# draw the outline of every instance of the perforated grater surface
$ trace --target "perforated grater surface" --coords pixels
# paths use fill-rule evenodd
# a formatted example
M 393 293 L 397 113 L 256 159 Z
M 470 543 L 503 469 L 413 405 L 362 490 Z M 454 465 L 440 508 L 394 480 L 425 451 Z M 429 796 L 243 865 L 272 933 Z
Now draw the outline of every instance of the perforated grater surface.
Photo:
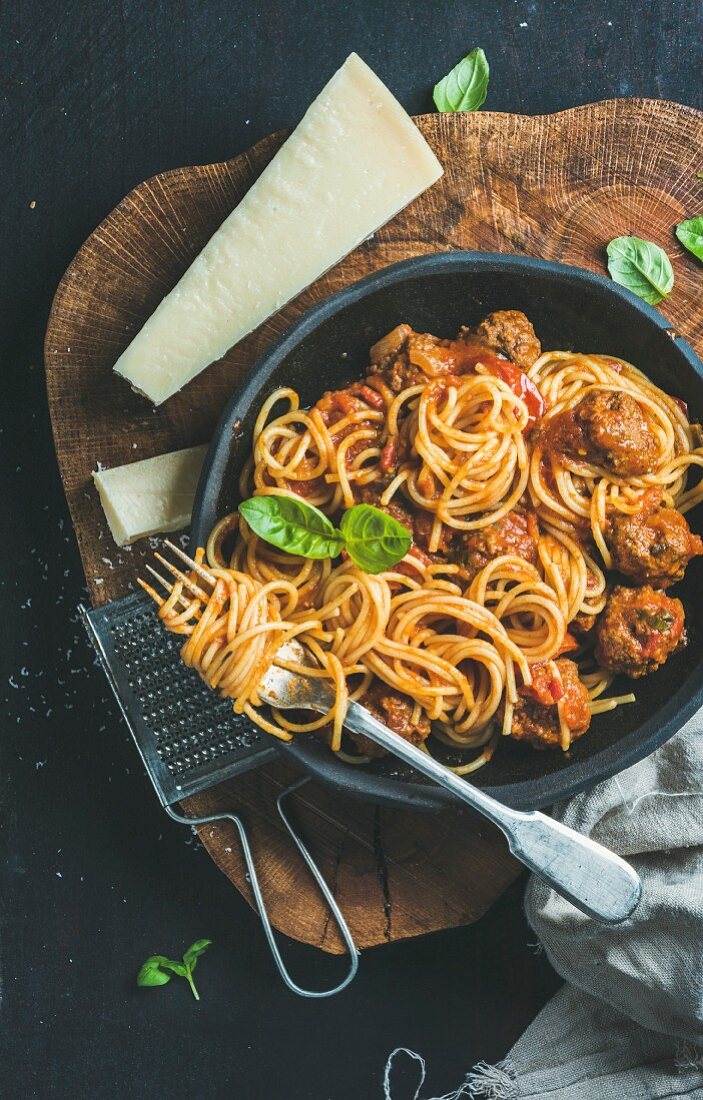
M 93 610 L 80 609 L 82 617 L 162 803 L 164 807 L 276 758 L 270 738 L 246 717 L 234 714 L 231 703 L 210 691 L 195 673 L 187 673 L 178 655 L 183 640 L 158 626 L 152 599 L 139 592 Z
M 278 795 L 277 808 L 284 825 L 308 867 L 331 910 L 350 953 L 350 967 L 345 979 L 331 990 L 309 991 L 296 984 L 287 972 L 273 934 L 244 825 L 238 815 L 226 813 L 200 818 L 185 817 L 172 808 L 181 800 L 275 759 L 277 755 L 268 736 L 244 716 L 234 714 L 231 702 L 210 691 L 195 673 L 185 669 L 179 655 L 182 639 L 160 627 L 150 598 L 138 592 L 95 609 L 78 609 L 164 810 L 175 820 L 191 826 L 225 820 L 232 822 L 238 831 L 254 897 L 275 962 L 284 981 L 293 992 L 305 997 L 325 997 L 341 991 L 351 982 L 358 968 L 358 953 L 345 920 L 317 865 L 287 816 L 283 801 L 310 780 L 304 778 Z

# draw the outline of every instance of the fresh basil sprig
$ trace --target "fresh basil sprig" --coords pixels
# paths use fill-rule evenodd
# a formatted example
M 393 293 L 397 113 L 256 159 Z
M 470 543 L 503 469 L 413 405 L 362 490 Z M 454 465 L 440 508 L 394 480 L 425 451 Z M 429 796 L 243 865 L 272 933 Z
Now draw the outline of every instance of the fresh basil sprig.
M 337 557 L 344 548 L 352 562 L 367 573 L 377 574 L 391 568 L 405 556 L 412 543 L 411 533 L 404 525 L 380 509 L 368 504 L 356 505 L 344 513 L 338 531 L 321 511 L 303 500 L 277 495 L 266 495 L 251 498 L 240 504 L 239 511 L 256 535 L 282 550 L 308 558 L 321 559 Z
M 290 553 L 313 559 L 335 558 L 341 552 L 343 545 L 342 537 L 328 518 L 320 510 L 301 499 L 280 495 L 267 495 L 250 498 L 240 504 L 239 511 L 255 534 L 273 545 Z
M 195 999 L 200 1000 L 193 978 L 193 973 L 196 967 L 198 959 L 210 945 L 212 941 L 208 939 L 201 939 L 193 943 L 185 952 L 180 962 L 158 955 L 151 956 L 146 959 L 137 976 L 137 985 L 141 987 L 154 987 L 167 984 L 173 975 L 181 976 L 187 980 Z
M 674 273 L 668 256 L 662 248 L 654 243 L 637 237 L 616 237 L 607 245 L 608 269 L 613 280 L 650 304 L 654 305 L 670 294 L 674 284 Z
M 698 217 L 685 221 L 677 225 L 675 232 L 678 239 L 685 248 L 700 260 L 703 261 L 703 215 Z
M 489 79 L 489 65 L 483 49 L 475 48 L 465 57 L 443 78 L 433 88 L 433 99 L 438 111 L 445 113 L 456 112 L 470 112 L 478 110 L 483 104 L 486 98 Z

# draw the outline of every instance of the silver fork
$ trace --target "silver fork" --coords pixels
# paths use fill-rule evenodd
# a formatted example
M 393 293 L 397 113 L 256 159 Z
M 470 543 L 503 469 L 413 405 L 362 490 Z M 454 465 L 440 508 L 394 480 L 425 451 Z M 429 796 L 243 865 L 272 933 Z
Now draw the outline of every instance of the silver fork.
M 538 811 L 517 811 L 501 803 L 454 773 L 423 751 L 391 731 L 358 702 L 350 702 L 344 727 L 367 737 L 441 786 L 499 827 L 506 836 L 511 852 L 527 867 L 587 915 L 608 923 L 618 923 L 628 918 L 639 903 L 642 890 L 640 879 L 634 869 L 620 857 L 598 843 Z M 296 675 L 277 664 L 270 667 L 259 689 L 261 700 L 279 709 L 306 709 L 325 712 L 333 697 L 322 679 Z M 303 647 L 294 639 L 279 650 L 275 659 L 293 663 L 306 662 Z
M 515 857 L 588 916 L 609 923 L 622 922 L 632 914 L 641 899 L 642 887 L 636 871 L 619 856 L 587 837 L 538 811 L 517 811 L 503 804 L 457 775 L 423 751 L 394 733 L 358 702 L 350 702 L 345 719 L 345 727 L 368 738 L 450 792 L 502 830 Z M 332 695 L 325 681 L 316 677 L 303 677 L 277 664 L 270 667 L 259 688 L 260 700 L 279 709 L 305 709 L 323 713 L 331 706 Z M 278 650 L 276 660 L 300 665 L 306 663 L 305 649 L 293 639 Z M 166 545 L 202 580 L 214 585 L 214 579 L 205 567 L 198 565 L 179 548 L 166 540 Z M 173 577 L 185 581 L 192 592 L 197 583 L 156 554 Z M 152 574 L 168 592 L 173 584 L 150 568 Z M 143 585 L 158 602 L 163 602 L 150 586 Z

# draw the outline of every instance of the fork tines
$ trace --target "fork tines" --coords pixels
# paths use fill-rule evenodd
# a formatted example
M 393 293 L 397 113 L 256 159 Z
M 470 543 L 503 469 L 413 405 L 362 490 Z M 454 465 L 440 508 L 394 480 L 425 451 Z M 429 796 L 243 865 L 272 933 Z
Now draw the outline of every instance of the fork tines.
M 166 569 L 173 579 L 165 577 L 148 563 L 146 569 L 162 587 L 169 597 L 172 593 L 175 581 L 181 582 L 184 592 L 179 596 L 178 603 L 186 609 L 191 602 L 184 593 L 188 593 L 192 597 L 207 602 L 210 598 L 211 593 L 203 589 L 192 577 L 159 553 L 155 553 L 155 558 Z M 216 578 L 206 569 L 169 540 L 165 539 L 163 544 L 188 566 L 189 570 L 210 585 L 215 586 Z M 152 586 L 138 577 L 138 583 L 158 605 L 162 606 L 165 600 Z
M 214 576 L 204 567 L 188 556 L 182 549 L 178 547 L 169 540 L 165 539 L 163 544 L 171 550 L 199 576 L 214 587 L 216 580 Z

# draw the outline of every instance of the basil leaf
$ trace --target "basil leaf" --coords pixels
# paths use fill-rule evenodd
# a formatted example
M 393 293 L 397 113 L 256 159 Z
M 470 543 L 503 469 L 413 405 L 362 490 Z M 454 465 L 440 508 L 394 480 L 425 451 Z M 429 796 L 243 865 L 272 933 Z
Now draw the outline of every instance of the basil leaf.
M 349 558 L 361 569 L 370 574 L 377 574 L 394 566 L 406 555 L 412 543 L 412 537 L 410 531 L 393 517 L 373 506 L 359 503 L 344 513 L 340 526 Z
M 650 304 L 654 305 L 670 294 L 674 284 L 674 273 L 668 256 L 662 248 L 652 242 L 636 237 L 619 237 L 610 241 L 607 247 L 608 269 L 613 280 Z
M 201 939 L 192 944 L 183 955 L 183 963 L 192 971 L 196 968 L 197 960 L 207 949 L 211 945 L 212 941 L 208 939 Z
M 143 987 L 152 987 L 164 985 L 170 981 L 173 973 L 186 979 L 196 1000 L 200 1000 L 192 975 L 197 963 L 197 959 L 210 945 L 212 941 L 208 939 L 203 939 L 194 942 L 184 954 L 182 962 L 177 962 L 166 957 L 157 955 L 151 956 L 144 962 L 137 976 L 137 985 Z
M 160 956 L 150 956 L 143 964 L 137 976 L 137 985 L 141 987 L 153 987 L 167 984 L 171 980 L 172 974 L 167 971 L 173 968 L 167 965 L 172 961 Z M 184 975 L 185 973 L 185 967 L 180 967 Z M 173 964 L 177 967 L 181 964 Z
M 703 215 L 695 218 L 685 221 L 677 225 L 675 232 L 678 239 L 685 248 L 700 260 L 703 261 Z
M 164 957 L 157 957 L 161 968 L 169 971 L 185 978 L 187 969 L 183 963 L 177 962 Z
M 145 964 L 141 969 L 137 977 L 137 985 L 140 987 L 157 987 L 168 983 L 171 979 L 171 975 L 157 968 L 148 968 Z
M 342 538 L 329 519 L 318 509 L 299 498 L 274 495 L 251 497 L 240 504 L 239 511 L 254 532 L 267 542 L 287 552 L 314 559 L 334 558 L 340 553 L 343 545 Z
M 369 573 L 378 573 L 390 568 L 405 556 L 412 542 L 411 534 L 406 527 L 379 509 L 369 505 L 357 505 L 344 513 L 339 531 L 335 529 L 330 520 L 316 508 L 297 498 L 273 495 L 251 498 L 240 505 L 239 511 L 254 532 L 266 541 L 288 552 L 311 558 L 335 558 L 345 547 L 351 560 L 360 568 Z
M 486 99 L 489 76 L 489 65 L 483 49 L 475 48 L 454 67 L 445 77 L 436 84 L 433 90 L 433 99 L 438 111 L 445 113 L 454 112 L 470 112 L 478 110 Z

